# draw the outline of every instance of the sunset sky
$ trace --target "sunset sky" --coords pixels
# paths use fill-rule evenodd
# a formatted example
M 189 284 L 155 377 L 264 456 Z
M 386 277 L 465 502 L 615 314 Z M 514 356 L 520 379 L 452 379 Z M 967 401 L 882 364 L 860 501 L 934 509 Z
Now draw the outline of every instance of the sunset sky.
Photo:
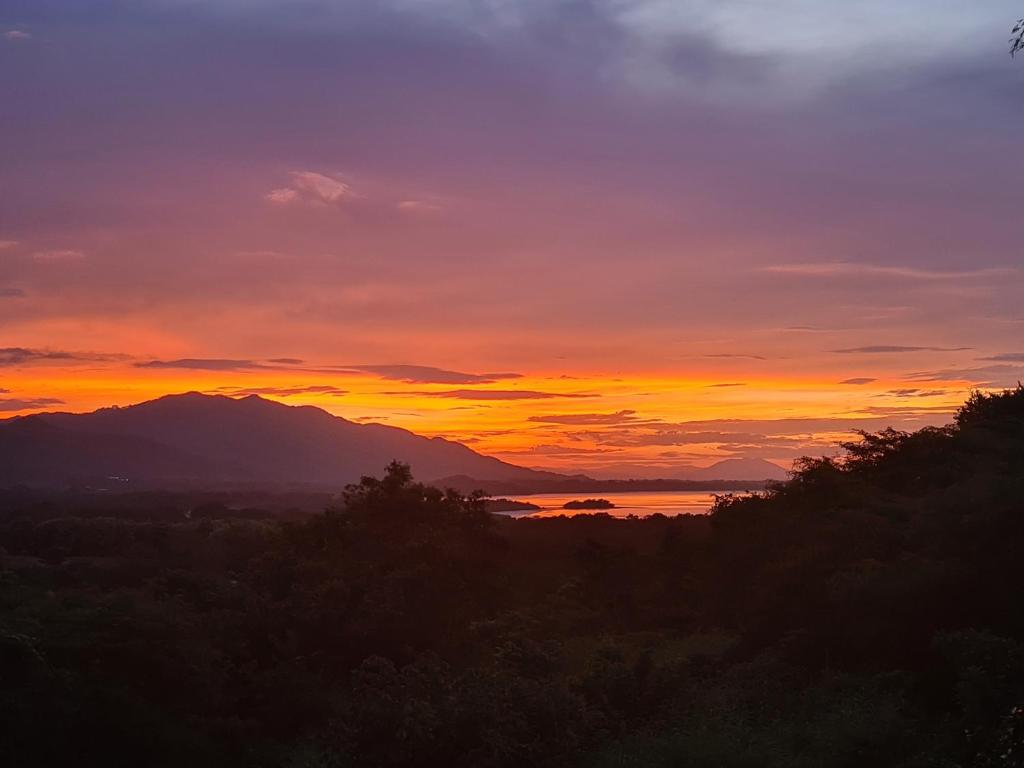
M 825 453 L 852 429 L 943 423 L 973 387 L 1007 387 L 1024 379 L 1024 62 L 1007 56 L 1009 29 L 1024 10 L 1021 0 L 764 0 L 132 0 L 3 0 L 0 17 L 0 415 L 89 410 L 187 390 L 268 397 L 465 442 L 475 449 L 523 465 L 612 476 L 664 476 L 731 457 L 763 457 L 787 467 L 796 455 Z

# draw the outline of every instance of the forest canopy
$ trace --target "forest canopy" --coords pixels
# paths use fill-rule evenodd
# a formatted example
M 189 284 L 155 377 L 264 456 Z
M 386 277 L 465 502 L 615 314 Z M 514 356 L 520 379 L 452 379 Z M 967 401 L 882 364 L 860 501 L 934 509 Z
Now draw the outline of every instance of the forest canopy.
M 488 514 L 481 498 L 424 486 L 399 462 L 351 487 L 322 514 L 235 516 L 223 506 L 189 517 L 147 508 L 52 502 L 9 490 L 0 509 L 0 754 L 5 765 L 302 766 L 801 766 L 1019 766 L 1024 728 L 1024 557 L 1024 388 L 1000 393 L 973 395 L 947 427 L 865 434 L 838 458 L 805 459 L 790 479 L 761 494 L 722 497 L 710 515 L 620 520 L 600 513 L 553 519 L 512 519 Z

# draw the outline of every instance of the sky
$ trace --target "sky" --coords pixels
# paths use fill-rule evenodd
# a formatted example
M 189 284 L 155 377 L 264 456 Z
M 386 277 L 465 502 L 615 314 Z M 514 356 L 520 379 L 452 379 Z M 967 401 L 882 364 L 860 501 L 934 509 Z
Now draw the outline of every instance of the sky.
M 1024 259 L 1020 223 L 1024 166 L 1024 63 L 1008 57 L 1009 28 L 1024 11 L 1018 0 L 772 0 L 94 0 L 1 0 L 0 25 L 0 416 L 123 405 L 182 390 L 262 396 L 452 439 L 518 464 L 607 476 L 670 476 L 726 458 L 763 458 L 787 467 L 796 456 L 828 453 L 854 430 L 944 423 L 972 388 L 1010 387 L 1024 378 Z

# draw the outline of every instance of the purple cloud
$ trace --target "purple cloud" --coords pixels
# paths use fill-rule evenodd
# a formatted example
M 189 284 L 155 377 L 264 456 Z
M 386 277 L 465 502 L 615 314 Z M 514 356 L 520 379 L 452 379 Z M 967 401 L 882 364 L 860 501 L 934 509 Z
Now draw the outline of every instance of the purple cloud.
M 58 405 L 64 404 L 64 401 L 56 398 L 46 397 L 40 397 L 38 398 L 0 398 L 0 412 L 12 412 L 30 410 L 38 410 Z
M 521 378 L 522 374 L 509 372 L 501 373 L 488 373 L 476 374 L 447 370 L 430 366 L 412 365 L 357 365 L 347 367 L 351 370 L 370 373 L 389 380 L 423 384 L 433 383 L 442 384 L 479 384 L 492 383 L 496 381 Z
M 586 393 L 558 393 L 530 390 L 479 390 L 459 389 L 458 390 L 436 391 L 396 392 L 386 394 L 427 397 L 450 398 L 454 399 L 488 401 L 534 400 L 564 398 L 590 398 L 597 397 L 601 395 Z

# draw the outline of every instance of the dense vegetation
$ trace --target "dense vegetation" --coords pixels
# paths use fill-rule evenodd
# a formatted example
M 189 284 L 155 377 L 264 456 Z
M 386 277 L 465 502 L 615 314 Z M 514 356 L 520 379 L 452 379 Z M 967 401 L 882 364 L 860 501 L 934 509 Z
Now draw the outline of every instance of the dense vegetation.
M 615 508 L 615 504 L 606 499 L 600 498 L 589 498 L 581 500 L 574 500 L 564 503 L 563 508 L 569 510 L 603 510 Z
M 839 459 L 804 460 L 791 481 L 754 497 L 723 497 L 710 517 L 504 519 L 487 514 L 480 499 L 419 486 L 402 464 L 348 489 L 335 509 L 309 516 L 234 515 L 222 505 L 202 508 L 187 519 L 112 503 L 106 514 L 7 497 L 0 519 L 0 761 L 5 766 L 554 766 L 1024 766 L 1024 556 L 1024 388 L 997 395 L 974 395 L 947 428 L 865 435 Z

